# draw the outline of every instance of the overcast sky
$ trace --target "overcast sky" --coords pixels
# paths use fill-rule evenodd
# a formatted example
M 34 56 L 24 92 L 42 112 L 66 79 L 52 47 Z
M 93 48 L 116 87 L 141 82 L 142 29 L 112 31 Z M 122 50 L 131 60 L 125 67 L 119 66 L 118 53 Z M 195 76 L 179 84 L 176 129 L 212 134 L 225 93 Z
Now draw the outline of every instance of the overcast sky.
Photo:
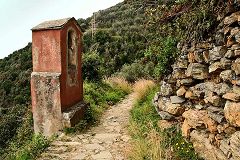
M 108 8 L 124 0 L 0 0 L 0 24 L 1 22 L 0 31 L 0 59 L 1 59 L 12 53 L 14 51 L 22 48 L 26 46 L 28 42 L 31 42 L 31 28 L 42 22 L 46 20 L 50 20 L 70 17 L 81 18 L 86 18 L 91 16 L 93 12 L 94 12 Z

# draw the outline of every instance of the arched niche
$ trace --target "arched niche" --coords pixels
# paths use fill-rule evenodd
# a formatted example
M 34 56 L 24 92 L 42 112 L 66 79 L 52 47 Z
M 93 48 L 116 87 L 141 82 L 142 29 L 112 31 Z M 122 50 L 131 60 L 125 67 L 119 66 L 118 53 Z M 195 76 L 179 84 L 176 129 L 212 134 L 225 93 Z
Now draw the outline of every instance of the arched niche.
M 76 33 L 74 29 L 70 28 L 67 33 L 67 82 L 69 86 L 73 86 L 77 84 L 77 76 L 78 56 L 78 42 Z

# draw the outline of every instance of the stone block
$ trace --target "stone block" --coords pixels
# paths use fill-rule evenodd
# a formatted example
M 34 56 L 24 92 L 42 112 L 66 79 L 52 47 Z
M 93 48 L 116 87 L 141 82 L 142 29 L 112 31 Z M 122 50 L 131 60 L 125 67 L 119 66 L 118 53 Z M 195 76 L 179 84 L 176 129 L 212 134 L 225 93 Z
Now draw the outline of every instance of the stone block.
M 239 58 L 237 59 L 236 59 L 232 65 L 232 67 L 231 67 L 234 72 L 235 70 L 236 75 L 239 75 L 240 73 L 240 58 Z
M 211 51 L 210 49 L 209 58 L 210 61 L 214 61 L 219 60 L 224 57 L 224 56 L 227 51 L 227 47 L 221 46 L 217 46 L 219 47 L 214 47 Z
M 179 96 L 184 96 L 184 95 L 186 92 L 185 86 L 184 88 L 183 86 L 179 88 L 176 93 L 178 97 Z
M 183 105 L 179 104 L 175 104 L 171 103 L 170 99 L 168 98 L 163 98 L 159 99 L 159 101 L 158 106 L 160 110 L 171 114 L 172 115 L 178 116 L 182 114 L 185 110 L 185 107 Z
M 236 55 L 235 54 L 233 50 L 228 50 L 225 55 L 224 57 L 228 58 L 232 58 Z
M 181 97 L 175 96 L 171 96 L 170 99 L 172 104 L 180 104 L 186 101 L 185 100 L 185 99 Z
M 239 160 L 240 158 L 240 131 L 235 132 L 231 137 L 230 140 L 230 146 L 232 154 L 234 160 Z
M 208 70 L 207 66 L 203 65 L 204 64 L 195 63 L 191 63 L 191 65 L 190 63 L 186 72 L 186 75 L 190 77 L 193 77 L 194 79 L 198 79 L 200 80 L 208 78 Z
M 173 94 L 173 89 L 172 85 L 164 81 L 162 81 L 160 85 L 161 85 L 160 92 L 161 95 L 164 96 L 169 96 Z
M 230 70 L 225 70 L 226 71 L 222 71 L 220 74 L 220 78 L 224 81 L 228 81 L 230 82 L 235 78 L 235 74 L 234 71 Z
M 224 99 L 229 100 L 236 102 L 239 102 L 240 100 L 240 93 L 234 93 L 230 92 L 223 95 L 223 97 Z
M 193 144 L 194 148 L 199 155 L 206 160 L 224 160 L 228 159 L 226 155 L 219 149 L 211 143 L 211 139 L 207 138 L 210 136 L 205 132 L 202 132 L 195 130 L 190 133 L 190 139 Z
M 240 127 L 240 103 L 233 102 L 229 101 L 227 101 L 224 108 L 224 114 L 227 121 L 232 125 L 236 127 Z
M 54 133 L 55 133 L 61 129 L 62 129 L 62 115 L 61 108 L 60 87 L 60 73 L 35 72 L 34 71 L 31 75 L 31 86 L 32 102 L 32 106 L 34 123 L 34 127 L 35 133 L 41 133 L 45 135 L 46 136 L 50 136 Z
M 222 66 L 220 62 L 216 62 L 212 63 L 209 67 L 209 73 L 211 73 L 222 69 Z
M 191 109 L 185 112 L 184 112 L 182 116 L 184 117 L 186 122 L 183 123 L 186 123 L 190 126 L 189 130 L 191 128 L 195 129 L 200 128 L 207 128 L 211 133 L 215 133 L 217 130 L 217 123 L 212 119 L 211 119 L 206 110 L 195 110 Z
M 226 17 L 225 17 L 223 21 L 225 25 L 230 25 L 235 22 L 238 22 L 238 19 L 240 12 L 234 12 L 236 13 L 232 13 L 230 16 Z
M 80 102 L 64 111 L 62 114 L 63 115 L 63 119 L 62 124 L 63 122 L 63 127 L 72 127 L 78 123 L 80 119 L 83 119 L 87 108 L 89 107 L 89 104 L 86 103 L 82 101 L 83 102 Z

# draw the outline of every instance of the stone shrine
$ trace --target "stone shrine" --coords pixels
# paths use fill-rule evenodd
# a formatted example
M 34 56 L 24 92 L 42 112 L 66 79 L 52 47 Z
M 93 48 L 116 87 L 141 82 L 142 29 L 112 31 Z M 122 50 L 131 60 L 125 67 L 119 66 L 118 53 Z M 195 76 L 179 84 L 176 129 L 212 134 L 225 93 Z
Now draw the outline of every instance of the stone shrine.
M 44 22 L 32 28 L 32 51 L 33 71 L 31 75 L 31 87 L 32 107 L 35 133 L 41 133 L 46 136 L 50 136 L 65 127 L 70 127 L 78 123 L 80 119 L 82 119 L 87 105 L 83 101 L 83 83 L 81 70 L 82 42 L 82 34 L 81 29 L 74 17 Z

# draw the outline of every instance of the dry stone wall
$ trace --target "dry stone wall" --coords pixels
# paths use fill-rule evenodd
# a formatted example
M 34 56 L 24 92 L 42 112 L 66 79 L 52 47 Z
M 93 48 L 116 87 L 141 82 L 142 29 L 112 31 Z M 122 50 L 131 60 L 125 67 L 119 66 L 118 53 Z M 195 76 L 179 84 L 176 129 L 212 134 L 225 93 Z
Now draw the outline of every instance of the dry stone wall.
M 209 160 L 224 160 L 228 159 L 235 160 L 240 160 L 240 12 L 236 12 L 224 18 L 218 27 L 215 37 L 203 42 L 195 44 L 189 44 L 177 45 L 181 52 L 181 54 L 173 66 L 173 72 L 165 80 L 161 82 L 161 89 L 155 96 L 153 102 L 159 114 L 163 120 L 178 122 L 181 126 L 182 134 L 192 142 L 196 151 L 202 158 Z

